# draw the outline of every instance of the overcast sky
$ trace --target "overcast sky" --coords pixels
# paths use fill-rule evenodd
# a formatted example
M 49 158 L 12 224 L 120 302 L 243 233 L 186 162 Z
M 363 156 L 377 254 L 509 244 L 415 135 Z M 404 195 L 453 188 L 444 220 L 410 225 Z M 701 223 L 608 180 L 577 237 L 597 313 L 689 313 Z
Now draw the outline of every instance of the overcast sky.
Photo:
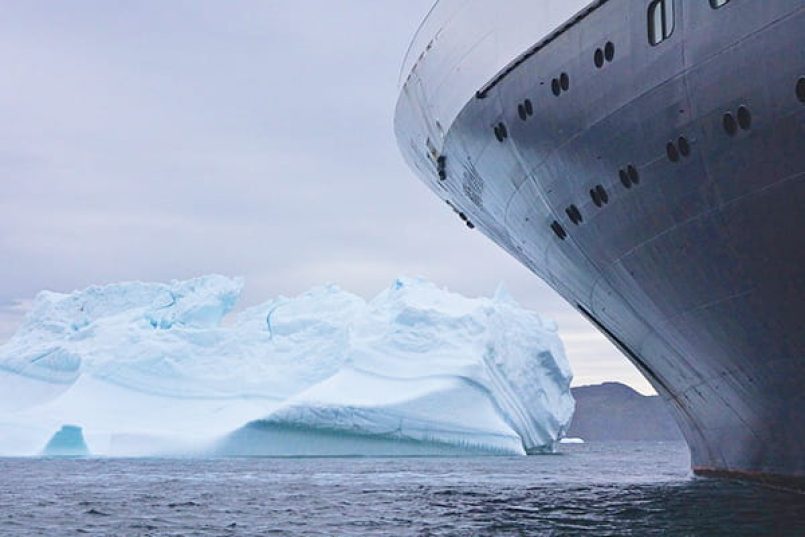
M 469 230 L 411 174 L 398 153 L 392 126 L 399 70 L 404 51 L 432 0 L 139 0 L 3 1 L 0 19 L 0 167 L 0 343 L 12 334 L 39 289 L 64 291 L 123 280 L 164 281 L 212 273 L 246 277 L 245 306 L 279 294 L 292 295 L 329 281 L 370 299 L 399 275 L 421 275 L 454 291 L 473 296 L 491 294 L 502 280 L 519 302 L 558 322 L 579 385 L 617 379 L 648 393 L 651 389 L 627 360 L 550 289 L 482 235 Z

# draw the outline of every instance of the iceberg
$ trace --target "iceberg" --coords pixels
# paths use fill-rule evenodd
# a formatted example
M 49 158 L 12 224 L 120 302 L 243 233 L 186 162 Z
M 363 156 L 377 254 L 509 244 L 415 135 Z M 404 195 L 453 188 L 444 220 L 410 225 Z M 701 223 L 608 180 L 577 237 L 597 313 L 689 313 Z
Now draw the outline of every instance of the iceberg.
M 18 332 L 0 350 L 0 455 L 30 455 L 38 452 L 64 422 L 80 426 L 95 455 L 124 456 L 156 455 L 315 456 L 339 455 L 528 454 L 552 451 L 567 431 L 575 405 L 569 389 L 572 375 L 555 325 L 520 307 L 501 287 L 493 298 L 465 298 L 419 278 L 401 278 L 369 302 L 334 285 L 319 286 L 295 298 L 280 297 L 232 315 L 244 285 L 241 280 L 217 275 L 168 283 L 121 283 L 66 293 L 41 292 Z

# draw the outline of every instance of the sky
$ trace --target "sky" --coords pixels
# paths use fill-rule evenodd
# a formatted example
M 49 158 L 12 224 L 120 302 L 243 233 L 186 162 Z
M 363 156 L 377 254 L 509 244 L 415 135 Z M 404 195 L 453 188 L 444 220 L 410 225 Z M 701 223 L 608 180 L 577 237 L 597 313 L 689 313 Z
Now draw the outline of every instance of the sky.
M 392 128 L 402 57 L 432 0 L 73 0 L 69 2 L 4 0 L 0 20 L 0 244 L 0 343 L 12 335 L 37 292 L 44 289 L 67 292 L 91 285 L 133 280 L 166 281 L 216 273 L 246 278 L 243 307 L 280 295 L 293 296 L 321 283 L 333 283 L 371 299 L 400 275 L 421 276 L 468 296 L 490 296 L 502 281 L 518 302 L 557 322 L 579 385 L 615 380 L 629 384 L 644 393 L 654 393 L 639 373 L 604 337 L 547 286 L 477 231 L 470 231 L 409 170 L 399 154 Z

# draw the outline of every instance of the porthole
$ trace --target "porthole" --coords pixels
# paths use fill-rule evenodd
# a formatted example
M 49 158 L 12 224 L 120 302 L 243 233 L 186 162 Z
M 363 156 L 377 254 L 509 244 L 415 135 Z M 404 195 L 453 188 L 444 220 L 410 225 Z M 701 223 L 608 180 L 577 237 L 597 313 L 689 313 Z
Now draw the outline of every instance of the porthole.
M 504 123 L 500 122 L 494 129 L 494 133 L 499 142 L 503 142 L 508 136 L 508 132 L 507 128 Z
M 730 0 L 710 0 L 710 4 L 713 9 L 717 9 L 727 4 Z
M 614 58 L 615 54 L 615 45 L 611 42 L 607 42 L 605 46 L 604 51 L 605 58 L 607 62 L 612 62 Z
M 551 86 L 553 94 L 558 97 L 561 93 L 561 89 L 560 82 L 557 78 L 553 78 Z
M 749 110 L 746 106 L 739 106 L 737 113 L 737 119 L 739 127 L 744 130 L 748 130 L 751 128 L 752 120 L 751 112 Z
M 606 190 L 601 184 L 596 187 L 596 191 L 598 194 L 599 199 L 601 200 L 603 204 L 608 204 L 609 200 L 609 198 L 608 194 Z
M 687 157 L 691 154 L 691 149 L 690 145 L 688 141 L 685 137 L 680 137 L 678 141 L 678 148 L 680 153 L 683 157 Z
M 521 120 L 525 121 L 527 120 L 527 116 L 525 108 L 523 104 L 519 104 L 518 107 L 518 114 Z
M 738 129 L 738 125 L 732 113 L 728 112 L 724 114 L 722 122 L 725 132 L 730 136 L 735 136 Z
M 796 89 L 796 94 L 798 99 L 801 103 L 805 103 L 805 77 L 800 77 L 797 84 Z
M 562 225 L 557 221 L 555 221 L 551 224 L 551 228 L 560 240 L 566 240 L 567 234 Z
M 583 221 L 582 215 L 577 206 L 572 205 L 566 209 L 566 213 L 573 224 L 577 225 L 581 224 Z
M 566 73 L 562 73 L 560 76 L 560 85 L 562 90 L 564 91 L 568 91 L 570 87 L 570 82 L 569 75 Z
M 667 155 L 668 159 L 672 162 L 678 162 L 680 158 L 679 152 L 677 148 L 673 142 L 669 142 L 667 145 Z
M 640 183 L 640 176 L 637 169 L 634 166 L 630 165 L 627 168 L 628 177 L 632 184 L 637 185 Z
M 608 194 L 605 188 L 601 185 L 597 185 L 596 187 L 590 190 L 590 195 L 593 202 L 597 207 L 601 207 L 608 203 L 609 199 Z
M 628 189 L 630 189 L 632 185 L 631 181 L 626 171 L 624 170 L 620 170 L 619 172 L 620 180 L 624 187 Z
M 603 67 L 605 59 L 604 55 L 604 51 L 599 48 L 595 50 L 594 56 L 594 60 L 595 66 L 599 69 Z
M 594 188 L 590 190 L 590 195 L 593 202 L 597 207 L 602 207 L 603 203 L 599 196 L 598 190 Z
M 532 116 L 534 112 L 533 107 L 532 101 L 530 99 L 526 99 L 524 103 L 524 105 L 525 111 L 528 116 Z

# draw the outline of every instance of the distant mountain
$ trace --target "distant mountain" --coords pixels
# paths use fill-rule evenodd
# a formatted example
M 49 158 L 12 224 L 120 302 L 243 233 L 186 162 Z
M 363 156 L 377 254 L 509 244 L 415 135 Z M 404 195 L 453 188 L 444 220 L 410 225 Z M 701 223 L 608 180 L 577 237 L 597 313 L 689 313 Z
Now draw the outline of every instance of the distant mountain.
M 579 437 L 587 441 L 682 441 L 683 437 L 661 398 L 657 396 L 644 396 L 624 384 L 616 383 L 605 383 L 600 385 L 573 388 L 572 392 L 576 402 L 576 411 L 567 437 Z

